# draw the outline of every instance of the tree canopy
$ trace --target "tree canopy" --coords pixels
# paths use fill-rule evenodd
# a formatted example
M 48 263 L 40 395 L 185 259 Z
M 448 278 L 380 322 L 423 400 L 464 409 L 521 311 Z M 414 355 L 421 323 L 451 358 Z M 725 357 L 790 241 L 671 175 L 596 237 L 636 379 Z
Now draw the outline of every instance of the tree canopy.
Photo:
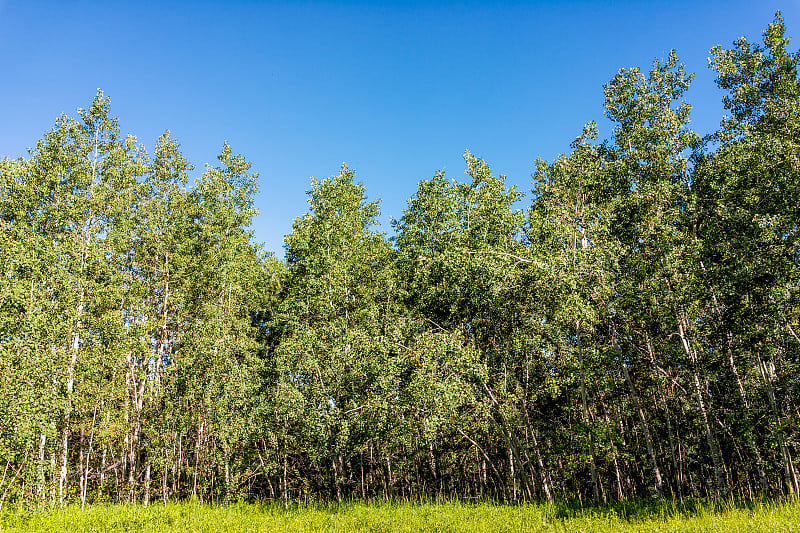
M 727 113 L 717 130 L 704 135 L 690 130 L 692 78 L 673 51 L 646 71 L 622 68 L 604 87 L 606 115 L 614 125 L 611 138 L 599 141 L 597 124 L 589 122 L 564 156 L 535 163 L 529 200 L 480 158 L 465 151 L 466 181 L 450 180 L 442 171 L 421 182 L 389 236 L 378 230 L 379 207 L 345 164 L 336 176 L 310 182 L 308 213 L 296 218 L 282 260 L 260 250 L 250 231 L 258 180 L 247 160 L 224 142 L 217 161 L 190 184 L 191 165 L 167 130 L 149 155 L 133 136 L 123 136 L 102 91 L 75 117 L 61 116 L 25 159 L 0 159 L 0 500 L 39 503 L 176 500 L 192 497 L 223 502 L 241 498 L 303 501 L 390 498 L 601 501 L 646 497 L 731 497 L 745 500 L 800 494 L 797 460 L 800 433 L 800 52 L 792 50 L 779 12 L 758 44 L 738 38 L 731 48 L 714 47 L 710 59 Z

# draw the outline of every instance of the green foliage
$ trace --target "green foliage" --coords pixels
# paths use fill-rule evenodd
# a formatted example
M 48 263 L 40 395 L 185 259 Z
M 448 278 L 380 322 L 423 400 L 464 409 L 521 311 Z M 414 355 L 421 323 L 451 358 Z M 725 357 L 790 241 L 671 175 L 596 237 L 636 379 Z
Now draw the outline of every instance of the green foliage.
M 800 444 L 800 217 L 800 53 L 792 51 L 779 13 L 758 45 L 739 38 L 730 49 L 715 46 L 710 56 L 729 116 L 705 139 L 689 129 L 691 78 L 674 51 L 648 71 L 622 68 L 604 88 L 606 115 L 615 126 L 609 140 L 598 140 L 597 125 L 590 121 L 567 153 L 551 162 L 537 160 L 529 203 L 483 160 L 465 151 L 466 181 L 448 180 L 442 171 L 421 182 L 389 238 L 376 229 L 380 209 L 345 164 L 338 175 L 310 182 L 309 212 L 295 220 L 283 261 L 261 251 L 250 232 L 258 181 L 247 160 L 224 143 L 216 163 L 191 182 L 192 166 L 168 131 L 159 138 L 152 156 L 131 136 L 123 137 L 102 91 L 75 117 L 61 116 L 24 160 L 0 159 L 0 507 L 4 521 L 56 529 L 72 521 L 100 529 L 147 528 L 237 527 L 255 508 L 198 506 L 247 499 L 285 503 L 259 507 L 252 530 L 271 521 L 283 528 L 442 529 L 627 529 L 764 528 L 770 515 L 791 525 L 796 506 L 685 510 L 682 501 L 749 501 L 800 494 L 797 454 Z M 330 501 L 450 499 L 514 502 L 549 501 L 551 506 L 494 507 L 452 504 L 325 507 Z M 95 507 L 86 515 L 53 509 L 70 503 L 143 502 L 145 507 Z M 299 510 L 289 500 L 315 505 Z

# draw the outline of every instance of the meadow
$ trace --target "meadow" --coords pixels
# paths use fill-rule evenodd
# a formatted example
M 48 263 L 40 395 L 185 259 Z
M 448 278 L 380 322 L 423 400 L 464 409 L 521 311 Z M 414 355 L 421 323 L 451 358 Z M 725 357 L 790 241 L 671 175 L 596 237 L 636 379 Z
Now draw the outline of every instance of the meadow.
M 426 503 L 352 503 L 300 506 L 294 505 L 241 503 L 223 506 L 205 505 L 191 502 L 165 505 L 94 505 L 82 510 L 75 504 L 62 509 L 6 507 L 0 515 L 0 531 L 163 532 L 373 532 L 393 531 L 404 532 L 442 531 L 453 532 L 612 532 L 764 532 L 771 531 L 800 532 L 800 503 L 793 501 L 762 502 L 740 505 L 722 502 L 682 504 L 667 501 L 657 502 L 638 501 L 583 508 L 561 504 L 536 504 L 502 505 L 487 503 L 432 502 Z

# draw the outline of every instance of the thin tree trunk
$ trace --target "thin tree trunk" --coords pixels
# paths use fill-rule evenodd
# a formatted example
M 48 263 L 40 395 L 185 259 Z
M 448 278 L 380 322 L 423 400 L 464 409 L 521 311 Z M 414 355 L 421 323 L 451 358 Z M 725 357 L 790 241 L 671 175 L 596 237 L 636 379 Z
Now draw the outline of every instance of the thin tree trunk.
M 151 464 L 148 460 L 145 471 L 144 505 L 146 508 L 149 504 L 150 494 L 151 468 Z
M 80 333 L 84 308 L 84 293 L 82 277 L 86 268 L 86 242 L 82 239 L 81 246 L 81 260 L 78 282 L 80 286 L 79 301 L 76 310 L 74 327 L 70 341 L 70 358 L 67 371 L 66 394 L 66 406 L 64 414 L 64 426 L 62 436 L 61 470 L 59 480 L 59 504 L 63 509 L 65 502 L 65 494 L 67 482 L 68 446 L 70 427 L 70 419 L 72 407 L 72 395 L 74 388 L 74 375 L 78 359 L 78 354 L 81 342 Z
M 587 426 L 591 457 L 590 461 L 590 465 L 593 487 L 593 502 L 598 505 L 600 498 L 600 492 L 597 471 L 595 461 L 596 454 L 590 414 L 588 408 L 585 372 L 581 342 L 580 326 L 581 326 L 580 320 L 575 322 L 575 329 L 577 341 L 577 347 L 581 374 L 580 389 L 583 411 Z
M 722 494 L 724 490 L 724 480 L 720 457 L 711 428 L 707 409 L 703 396 L 698 367 L 698 356 L 691 344 L 687 334 L 688 325 L 683 317 L 678 320 L 678 328 L 681 341 L 685 351 L 690 358 L 693 364 L 693 377 L 696 395 L 703 423 L 703 427 L 707 442 L 711 452 L 715 475 L 716 487 L 718 495 Z
M 54 451 L 50 451 L 50 498 L 52 503 L 55 504 L 56 500 L 56 478 L 57 468 L 56 455 Z
M 7 496 L 8 490 L 11 486 L 15 482 L 23 468 L 27 462 L 29 455 L 29 449 L 26 449 L 26 453 L 22 462 L 16 470 L 14 477 L 9 482 L 4 488 L 1 496 L 0 497 L 0 512 Z M 0 481 L 0 487 L 2 487 L 6 477 L 6 470 L 9 467 L 10 461 L 7 461 L 6 467 L 3 473 L 2 481 Z M 24 483 L 23 481 L 22 491 L 23 495 L 25 492 L 24 488 Z
M 66 385 L 67 403 L 63 419 L 64 426 L 62 433 L 62 442 L 61 467 L 59 479 L 59 505 L 63 508 L 65 504 L 65 493 L 67 481 L 68 468 L 68 450 L 70 427 L 70 421 L 72 405 L 72 394 L 74 387 L 74 374 L 78 356 L 78 351 L 80 343 L 80 337 L 76 327 L 76 331 L 72 334 L 71 352 Z M 79 319 L 76 324 L 80 324 L 80 317 L 83 306 L 83 296 L 76 312 Z
M 230 469 L 229 462 L 230 462 L 228 454 L 226 452 L 225 457 L 224 473 L 225 495 L 226 501 L 230 501 Z
M 62 443 L 61 466 L 59 480 L 59 487 L 58 491 L 59 497 L 59 504 L 62 509 L 65 504 L 65 489 L 67 482 L 67 471 L 68 449 L 69 425 L 69 414 L 65 414 L 64 419 L 65 426 L 62 432 Z
M 180 496 L 178 493 L 179 485 L 179 481 L 181 476 L 182 470 L 183 457 L 182 442 L 182 435 L 175 431 L 175 438 L 177 449 L 177 460 L 175 463 L 175 467 L 173 471 L 173 488 L 172 486 L 173 495 L 177 495 L 178 499 Z
M 674 472 L 677 493 L 680 501 L 683 501 L 683 473 L 682 464 L 679 463 L 675 455 L 676 444 L 674 438 L 669 407 L 665 387 L 665 377 L 656 370 L 658 368 L 652 343 L 649 335 L 646 331 L 644 334 L 649 357 L 654 370 L 657 375 L 658 391 L 664 407 L 664 417 L 666 421 L 670 455 L 672 461 Z M 654 403 L 658 405 L 659 401 Z
M 500 473 L 487 452 L 474 440 L 460 428 L 456 430 L 475 447 L 482 455 L 484 459 L 484 483 L 486 483 L 485 472 L 485 464 L 488 463 L 491 468 L 494 475 L 497 486 L 503 493 L 504 500 L 506 498 L 506 486 L 503 481 L 503 477 Z
M 386 455 L 387 473 L 387 497 L 392 498 L 394 492 L 393 487 L 393 476 L 391 466 L 390 456 L 388 451 Z
M 165 461 L 163 466 L 162 481 L 162 499 L 165 506 L 168 504 L 168 475 L 169 471 L 168 464 L 169 456 L 165 452 Z
M 195 449 L 195 467 L 193 473 L 192 495 L 195 496 L 197 495 L 197 491 L 198 473 L 200 462 L 201 448 L 204 430 L 205 421 L 202 421 L 198 428 L 198 435 L 196 444 Z
M 790 453 L 786 444 L 781 417 L 775 397 L 774 388 L 772 383 L 773 379 L 773 368 L 759 358 L 759 369 L 763 379 L 775 421 L 777 438 L 784 464 L 784 472 L 787 486 L 791 495 L 800 493 L 797 476 Z
M 47 434 L 42 432 L 39 439 L 37 473 L 37 493 L 39 504 L 41 504 L 44 500 L 44 495 L 45 475 L 44 471 L 45 467 L 45 449 Z
M 732 333 L 729 328 L 723 327 L 722 316 L 722 311 L 713 285 L 709 284 L 712 302 L 712 309 L 716 317 L 721 329 L 725 329 L 727 346 L 726 347 L 729 365 L 736 380 L 739 395 L 746 413 L 750 410 L 749 402 L 737 367 L 734 359 L 733 350 L 734 345 Z M 748 446 L 755 455 L 757 473 L 763 494 L 768 494 L 769 490 L 769 486 L 764 467 L 762 454 L 755 439 L 754 432 L 748 427 L 746 430 Z M 702 261 L 699 261 L 704 274 L 708 274 Z M 697 244 L 697 239 L 695 235 L 695 241 Z
M 618 344 L 617 349 L 620 359 L 625 379 L 629 387 L 631 397 L 632 397 L 643 428 L 649 457 L 652 465 L 655 479 L 655 487 L 659 498 L 663 497 L 663 487 L 661 474 L 653 446 L 650 430 L 640 400 L 630 376 L 626 362 L 622 358 Z
M 86 458 L 84 474 L 82 486 L 81 503 L 82 510 L 85 506 L 90 466 L 90 459 L 93 443 L 94 431 L 97 409 L 97 405 L 95 405 L 93 416 L 91 429 L 88 449 L 86 454 Z
M 514 473 L 514 461 L 516 460 L 517 464 L 522 465 L 523 463 L 519 454 L 519 450 L 521 447 L 520 443 L 512 427 L 504 410 L 486 383 L 483 383 L 484 388 L 490 397 L 498 412 L 502 428 L 502 432 L 509 448 L 512 479 L 513 496 L 516 501 L 516 487 Z M 519 472 L 522 479 L 523 486 L 527 494 L 528 499 L 532 499 L 532 494 L 531 483 L 527 476 L 527 472 L 523 469 Z
M 530 425 L 530 421 L 528 421 L 535 452 L 540 470 L 543 490 L 548 501 L 551 505 L 553 503 L 553 499 L 550 488 L 551 484 L 549 470 L 545 467 L 539 445 L 535 433 Z

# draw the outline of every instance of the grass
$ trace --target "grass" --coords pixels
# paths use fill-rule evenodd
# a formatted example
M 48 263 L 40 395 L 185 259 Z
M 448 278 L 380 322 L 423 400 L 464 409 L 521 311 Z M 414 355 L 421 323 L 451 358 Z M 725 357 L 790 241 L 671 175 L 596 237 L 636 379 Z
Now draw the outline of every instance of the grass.
M 629 502 L 582 509 L 567 505 L 524 504 L 520 505 L 469 504 L 456 502 L 315 505 L 303 507 L 274 504 L 239 504 L 216 506 L 187 503 L 164 505 L 95 505 L 82 511 L 78 505 L 62 509 L 36 509 L 21 507 L 5 507 L 0 514 L 0 531 L 161 532 L 387 532 L 515 532 L 522 531 L 545 532 L 741 532 L 800 532 L 800 503 L 793 501 L 759 502 L 746 505 L 696 503 L 684 506 L 671 502 Z

